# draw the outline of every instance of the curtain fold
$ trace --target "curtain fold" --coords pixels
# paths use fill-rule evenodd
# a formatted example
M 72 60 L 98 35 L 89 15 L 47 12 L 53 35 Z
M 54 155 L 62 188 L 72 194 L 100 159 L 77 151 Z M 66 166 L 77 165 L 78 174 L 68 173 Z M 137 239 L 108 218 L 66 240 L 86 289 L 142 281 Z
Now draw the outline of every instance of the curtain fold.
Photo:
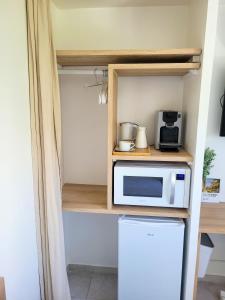
M 66 270 L 62 216 L 60 162 L 61 152 L 61 127 L 60 102 L 56 59 L 53 44 L 49 0 L 26 0 L 27 16 L 28 64 L 29 68 L 30 98 L 31 125 L 33 165 L 34 183 L 34 190 L 36 198 L 36 213 L 37 233 L 39 264 L 41 295 L 41 300 L 71 300 Z

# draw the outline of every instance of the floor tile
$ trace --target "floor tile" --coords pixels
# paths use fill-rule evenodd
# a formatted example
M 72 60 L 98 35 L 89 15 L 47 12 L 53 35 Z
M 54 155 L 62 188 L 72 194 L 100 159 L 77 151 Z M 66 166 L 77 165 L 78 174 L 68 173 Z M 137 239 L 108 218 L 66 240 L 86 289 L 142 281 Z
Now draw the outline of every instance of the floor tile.
M 117 300 L 117 275 L 107 272 L 84 270 L 78 268 L 77 270 L 73 270 L 73 272 L 70 272 L 68 276 L 69 280 L 70 288 L 71 292 L 72 300 Z M 204 279 L 199 281 L 198 292 L 197 300 L 219 300 L 220 290 L 225 290 L 225 277 L 215 276 L 206 276 Z
M 106 274 L 94 273 L 92 277 L 91 283 L 88 294 L 87 299 L 88 300 L 116 300 L 117 298 L 117 276 L 114 274 Z
M 89 272 L 81 271 L 76 271 L 78 272 L 74 272 L 68 276 L 70 288 L 71 296 L 77 300 L 86 300 L 91 281 L 91 275 L 93 275 Z
M 225 290 L 225 278 L 220 276 L 206 276 L 205 278 L 199 281 L 198 285 L 197 300 L 216 300 L 220 299 L 220 290 Z

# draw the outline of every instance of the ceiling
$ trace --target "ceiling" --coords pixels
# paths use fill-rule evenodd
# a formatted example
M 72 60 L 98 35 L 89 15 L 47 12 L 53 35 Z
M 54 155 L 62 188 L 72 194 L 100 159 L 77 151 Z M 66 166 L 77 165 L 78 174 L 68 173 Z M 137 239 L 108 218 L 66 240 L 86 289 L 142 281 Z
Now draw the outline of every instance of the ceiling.
M 155 6 L 159 6 L 166 5 L 164 6 L 179 5 L 183 5 L 188 4 L 189 0 L 52 0 L 56 5 L 59 8 L 63 9 L 82 8 L 86 8 L 107 7 L 126 7 Z

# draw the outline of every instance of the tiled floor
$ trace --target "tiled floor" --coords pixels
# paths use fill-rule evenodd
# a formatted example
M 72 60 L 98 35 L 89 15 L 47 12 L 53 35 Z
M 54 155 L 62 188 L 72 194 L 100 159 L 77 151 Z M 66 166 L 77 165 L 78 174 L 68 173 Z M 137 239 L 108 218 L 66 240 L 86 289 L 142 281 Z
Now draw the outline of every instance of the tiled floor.
M 70 271 L 68 277 L 69 277 L 69 281 L 72 300 L 117 300 L 117 275 L 108 271 L 90 270 L 83 270 L 78 268 L 77 270 L 74 269 Z
M 219 300 L 220 298 L 220 291 L 223 290 L 225 291 L 225 277 L 217 276 L 206 276 L 203 280 L 199 281 L 197 297 L 197 300 Z
M 69 281 L 72 300 L 117 300 L 117 274 L 108 270 L 78 268 L 74 268 L 68 272 Z M 220 300 L 220 290 L 225 290 L 225 277 L 215 276 L 207 276 L 199 282 L 198 289 L 197 300 Z

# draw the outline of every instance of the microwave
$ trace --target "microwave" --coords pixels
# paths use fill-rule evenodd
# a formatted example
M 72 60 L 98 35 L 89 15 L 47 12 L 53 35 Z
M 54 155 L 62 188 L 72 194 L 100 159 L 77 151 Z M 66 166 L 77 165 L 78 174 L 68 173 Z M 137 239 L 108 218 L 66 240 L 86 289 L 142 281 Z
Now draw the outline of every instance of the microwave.
M 137 162 L 117 161 L 114 166 L 114 204 L 127 205 L 147 206 L 179 208 L 188 208 L 189 204 L 190 183 L 191 175 L 191 170 L 187 164 L 181 163 L 165 163 L 143 162 Z

